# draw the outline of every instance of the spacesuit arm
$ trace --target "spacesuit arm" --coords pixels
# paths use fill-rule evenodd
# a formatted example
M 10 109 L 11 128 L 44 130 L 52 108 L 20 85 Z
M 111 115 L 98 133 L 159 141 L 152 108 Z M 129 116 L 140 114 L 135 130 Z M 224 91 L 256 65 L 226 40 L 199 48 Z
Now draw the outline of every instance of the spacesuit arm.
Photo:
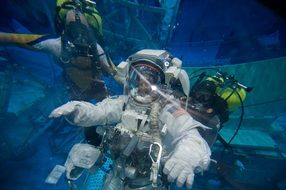
M 167 175 L 170 182 L 176 181 L 177 186 L 181 187 L 185 182 L 189 190 L 192 185 L 194 178 L 194 173 L 201 172 L 207 169 L 210 161 L 210 157 L 211 153 L 210 149 L 207 143 L 200 135 L 197 129 L 199 127 L 204 127 L 202 124 L 194 120 L 186 111 L 181 108 L 177 107 L 173 105 L 167 105 L 163 110 L 163 112 L 160 117 L 161 122 L 164 122 L 167 126 L 167 135 L 166 137 L 170 147 L 170 153 L 167 157 L 164 167 L 163 172 Z
M 72 124 L 84 127 L 90 127 L 96 125 L 105 125 L 114 124 L 120 121 L 123 108 L 126 98 L 125 96 L 120 96 L 114 99 L 110 98 L 107 98 L 100 102 L 95 105 L 87 102 L 81 101 L 71 101 L 57 108 L 51 112 L 50 117 L 55 118 L 63 116 Z

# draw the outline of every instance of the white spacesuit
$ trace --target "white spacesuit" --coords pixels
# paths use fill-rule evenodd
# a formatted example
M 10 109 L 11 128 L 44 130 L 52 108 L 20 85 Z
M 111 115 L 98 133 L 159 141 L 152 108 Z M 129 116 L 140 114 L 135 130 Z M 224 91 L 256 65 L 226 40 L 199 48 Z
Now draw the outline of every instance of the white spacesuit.
M 169 182 L 176 181 L 177 186 L 182 187 L 186 182 L 186 187 L 190 189 L 193 183 L 195 173 L 205 171 L 209 165 L 211 152 L 206 142 L 198 133 L 197 128 L 206 127 L 192 118 L 175 100 L 170 89 L 171 78 L 179 79 L 183 85 L 183 91 L 187 91 L 188 79 L 186 73 L 180 68 L 180 64 L 176 58 L 172 58 L 165 50 L 142 50 L 129 57 L 122 68 L 127 69 L 126 95 L 111 98 L 107 98 L 95 105 L 87 102 L 77 101 L 71 101 L 53 111 L 50 116 L 54 118 L 64 116 L 70 122 L 75 125 L 86 127 L 97 125 L 99 129 L 104 129 L 102 145 L 99 149 L 102 154 L 110 152 L 114 161 L 114 167 L 107 177 L 103 189 L 167 189 Z M 69 165 L 66 161 L 67 177 L 71 180 Z M 91 165 L 97 161 L 86 161 Z M 68 160 L 75 160 L 71 154 Z M 88 154 L 81 151 L 81 156 Z M 100 157 L 97 153 L 93 153 L 97 158 Z

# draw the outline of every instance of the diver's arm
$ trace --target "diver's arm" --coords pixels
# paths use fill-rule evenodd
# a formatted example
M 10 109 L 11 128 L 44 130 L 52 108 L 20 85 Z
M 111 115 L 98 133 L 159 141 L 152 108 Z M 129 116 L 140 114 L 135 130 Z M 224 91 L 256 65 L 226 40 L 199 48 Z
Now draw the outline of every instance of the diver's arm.
M 35 45 L 31 45 L 38 50 L 51 54 L 57 58 L 59 58 L 61 53 L 62 47 L 61 37 L 57 38 L 56 38 L 44 40 L 34 44 Z
M 123 84 L 124 84 L 125 79 L 123 77 L 119 76 L 117 71 L 116 67 L 109 56 L 107 56 L 102 47 L 98 44 L 97 45 L 97 50 L 99 58 L 99 62 L 100 62 L 102 68 L 115 79 L 118 83 Z
M 185 182 L 189 190 L 192 185 L 195 171 L 197 172 L 207 170 L 210 160 L 211 151 L 206 141 L 202 138 L 197 129 L 199 127 L 206 127 L 195 120 L 183 109 L 170 104 L 164 108 L 162 113 L 160 116 L 160 121 L 166 124 L 167 128 L 167 132 L 165 142 L 169 143 L 170 151 L 164 166 L 163 172 L 168 176 L 168 180 L 172 182 L 176 180 L 177 182 L 177 186 L 181 187 Z
M 79 126 L 86 127 L 90 127 L 96 125 L 108 125 L 117 123 L 120 121 L 122 112 L 123 110 L 123 106 L 126 100 L 126 96 L 120 96 L 116 98 L 107 98 L 100 102 L 95 105 L 88 102 L 80 101 L 71 101 L 59 107 L 52 111 L 49 117 L 54 118 L 58 117 L 63 116 L 72 124 Z
M 61 38 L 52 38 L 46 39 L 50 36 L 46 35 L 34 34 L 24 34 L 10 33 L 6 33 L 0 32 L 0 45 L 5 45 L 9 44 L 17 46 L 36 51 L 41 51 L 53 54 L 54 56 L 59 57 L 59 56 L 61 52 Z

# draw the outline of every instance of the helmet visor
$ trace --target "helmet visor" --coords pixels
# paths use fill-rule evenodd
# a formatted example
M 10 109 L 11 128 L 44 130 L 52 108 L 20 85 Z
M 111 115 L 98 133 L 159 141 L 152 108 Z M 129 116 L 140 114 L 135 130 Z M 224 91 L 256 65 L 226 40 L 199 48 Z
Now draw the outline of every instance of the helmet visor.
M 130 92 L 133 92 L 133 95 L 142 96 L 140 97 L 152 96 L 153 91 L 158 88 L 161 83 L 162 83 L 160 75 L 160 70 L 157 68 L 143 62 L 144 63 L 139 63 L 135 65 L 131 65 L 131 67 L 129 73 L 129 78 L 128 87 Z

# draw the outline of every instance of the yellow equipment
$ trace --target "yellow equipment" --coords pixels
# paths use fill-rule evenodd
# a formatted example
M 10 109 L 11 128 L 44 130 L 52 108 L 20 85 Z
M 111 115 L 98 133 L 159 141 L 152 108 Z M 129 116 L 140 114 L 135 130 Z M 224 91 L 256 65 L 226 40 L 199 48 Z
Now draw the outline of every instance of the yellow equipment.
M 234 111 L 240 107 L 243 109 L 243 102 L 246 97 L 246 93 L 251 91 L 253 89 L 243 85 L 236 80 L 235 80 L 233 76 L 228 75 L 225 73 L 218 72 L 214 75 L 206 75 L 205 73 L 201 73 L 201 74 L 193 86 L 190 95 L 191 103 L 190 101 L 191 108 L 205 114 L 209 116 L 218 115 L 222 124 L 229 119 L 229 114 Z
M 241 84 L 235 81 L 230 78 L 226 78 L 222 76 L 212 76 L 210 77 L 209 77 L 205 80 L 212 82 L 217 86 L 216 89 L 216 94 L 220 97 L 227 102 L 228 110 L 228 111 L 232 112 L 236 110 L 246 98 L 246 91 L 244 87 L 238 84 Z
M 36 41 L 40 40 L 48 35 L 29 34 L 24 34 L 10 33 L 6 33 L 0 32 L 0 44 L 12 44 L 23 45 L 35 42 Z
M 60 34 L 65 27 L 67 11 L 78 8 L 82 10 L 79 11 L 85 16 L 90 27 L 101 36 L 103 35 L 102 30 L 102 19 L 98 11 L 95 6 L 95 3 L 91 1 L 85 0 L 80 1 L 70 0 L 57 0 L 57 12 L 56 25 L 58 32 Z
M 229 87 L 225 88 L 222 88 L 218 87 L 216 93 L 217 91 L 218 96 L 219 96 L 226 101 L 228 106 L 228 110 L 231 112 L 235 111 L 240 105 L 241 107 L 241 102 L 243 102 L 245 100 L 246 96 L 246 92 L 243 88 L 239 87 L 235 88 L 234 89 Z

